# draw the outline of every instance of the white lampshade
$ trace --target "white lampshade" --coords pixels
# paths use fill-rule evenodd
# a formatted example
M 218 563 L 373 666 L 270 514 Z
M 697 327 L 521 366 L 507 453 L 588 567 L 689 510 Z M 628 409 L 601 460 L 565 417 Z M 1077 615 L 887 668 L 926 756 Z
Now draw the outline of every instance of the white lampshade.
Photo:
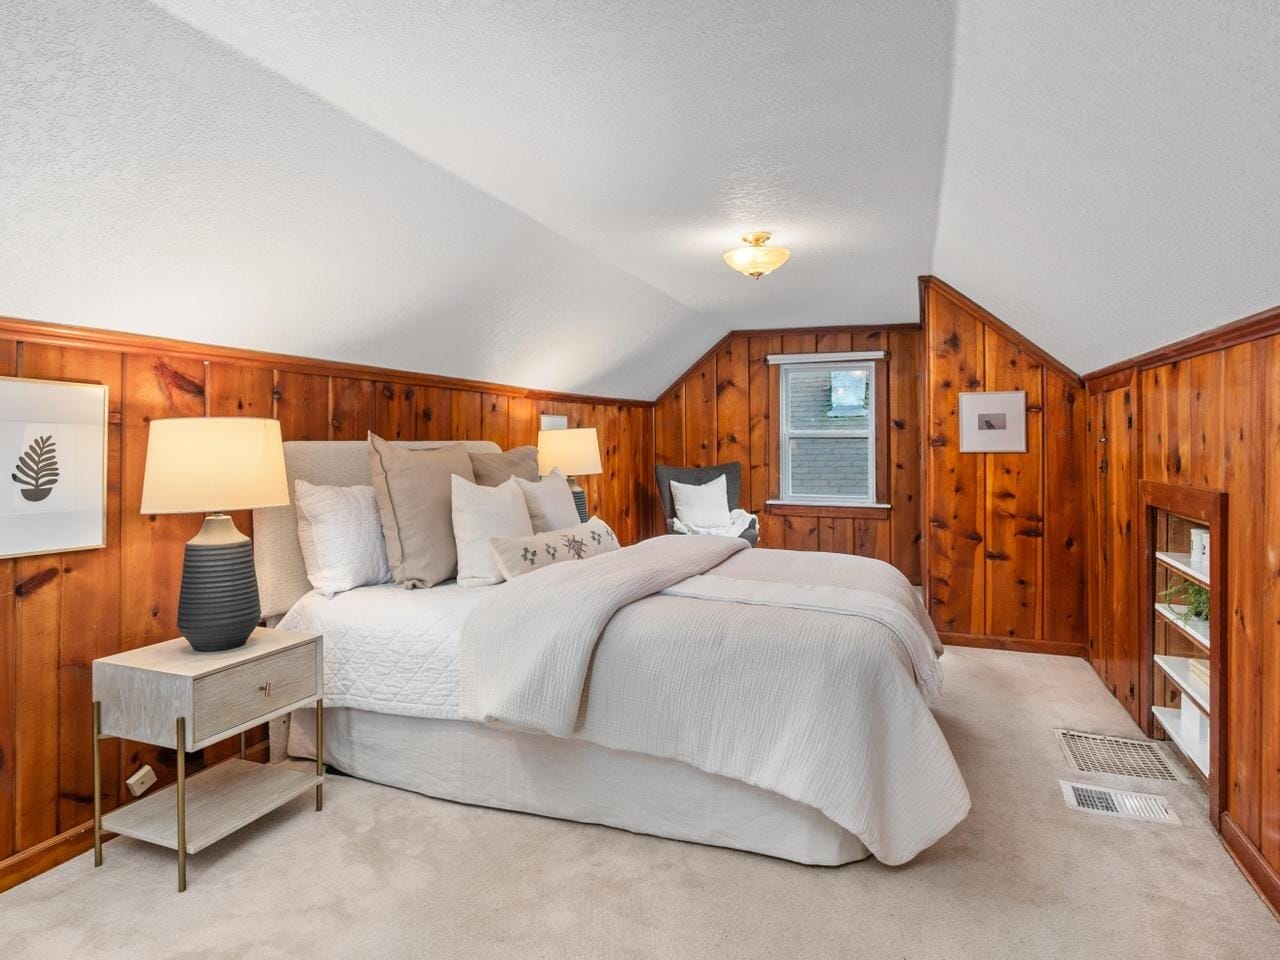
M 581 476 L 601 474 L 602 469 L 596 428 L 575 428 L 560 430 L 540 430 L 538 436 L 538 461 L 540 474 L 546 475 L 557 468 L 566 476 Z
M 155 420 L 150 423 L 141 505 L 142 514 L 204 513 L 286 505 L 290 502 L 279 421 L 271 419 L 243 417 L 195 417 Z

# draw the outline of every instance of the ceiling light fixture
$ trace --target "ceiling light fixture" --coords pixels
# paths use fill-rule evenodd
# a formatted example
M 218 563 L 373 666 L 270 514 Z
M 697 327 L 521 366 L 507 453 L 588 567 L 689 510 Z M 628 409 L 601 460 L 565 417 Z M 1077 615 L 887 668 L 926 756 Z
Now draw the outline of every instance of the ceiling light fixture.
M 741 273 L 756 279 L 772 272 L 783 265 L 790 258 L 790 252 L 787 248 L 763 246 L 772 237 L 768 230 L 744 233 L 741 239 L 748 245 L 727 251 L 724 255 L 724 260 L 727 265 Z

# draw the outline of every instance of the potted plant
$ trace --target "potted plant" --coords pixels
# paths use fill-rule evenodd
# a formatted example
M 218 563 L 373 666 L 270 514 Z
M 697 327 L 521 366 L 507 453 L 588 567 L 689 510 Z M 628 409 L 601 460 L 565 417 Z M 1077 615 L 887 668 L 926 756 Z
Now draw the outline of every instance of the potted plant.
M 1208 588 L 1190 581 L 1180 580 L 1160 593 L 1160 599 L 1170 605 L 1178 619 L 1184 624 L 1194 620 L 1207 623 L 1209 619 L 1210 603 L 1210 592 Z

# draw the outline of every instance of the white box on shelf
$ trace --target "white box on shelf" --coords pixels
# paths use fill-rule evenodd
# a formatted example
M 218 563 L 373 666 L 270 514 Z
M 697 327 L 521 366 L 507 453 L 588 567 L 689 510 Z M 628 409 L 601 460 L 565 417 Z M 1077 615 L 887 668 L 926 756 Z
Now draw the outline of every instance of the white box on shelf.
M 1180 730 L 1183 736 L 1187 741 L 1208 742 L 1209 734 L 1209 718 L 1195 705 L 1190 697 L 1184 693 L 1180 699 Z

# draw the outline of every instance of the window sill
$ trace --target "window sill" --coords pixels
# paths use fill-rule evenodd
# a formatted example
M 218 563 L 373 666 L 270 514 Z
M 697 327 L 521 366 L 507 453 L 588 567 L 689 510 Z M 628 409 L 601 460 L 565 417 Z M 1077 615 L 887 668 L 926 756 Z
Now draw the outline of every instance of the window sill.
M 809 501 L 803 502 L 790 502 L 778 500 L 766 501 L 766 514 L 784 516 L 811 516 L 865 518 L 884 518 L 891 512 L 892 506 L 888 504 L 864 504 L 852 505 L 845 503 L 822 504 Z

